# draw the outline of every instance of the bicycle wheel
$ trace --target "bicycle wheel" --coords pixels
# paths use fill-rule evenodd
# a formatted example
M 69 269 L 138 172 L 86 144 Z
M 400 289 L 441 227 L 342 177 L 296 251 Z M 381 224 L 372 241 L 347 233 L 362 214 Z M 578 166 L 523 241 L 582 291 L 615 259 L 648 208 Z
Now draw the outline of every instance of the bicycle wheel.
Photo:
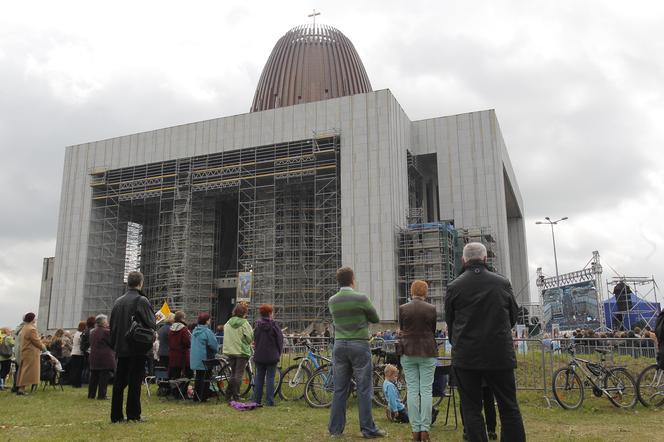
M 637 381 L 637 395 L 640 402 L 647 407 L 659 407 L 664 405 L 664 370 L 658 370 L 656 364 L 653 364 L 642 371 L 639 375 Z
M 310 377 L 305 387 L 305 400 L 310 407 L 317 408 L 326 408 L 331 405 L 334 388 L 332 365 L 326 364 L 317 369 Z
M 304 397 L 306 384 L 311 376 L 311 371 L 304 365 L 300 366 L 299 364 L 288 367 L 282 374 L 278 389 L 278 393 L 281 399 L 287 401 L 293 401 L 302 399 Z
M 373 373 L 373 377 L 372 381 L 373 385 L 373 402 L 378 405 L 382 407 L 387 407 L 388 404 L 383 392 L 384 375 L 381 369 L 376 369 Z
M 220 367 L 217 379 L 216 381 L 217 387 L 222 395 L 225 395 L 229 385 L 232 373 L 231 369 L 229 365 L 225 364 Z
M 577 373 L 571 367 L 563 367 L 555 372 L 552 379 L 552 389 L 554 397 L 560 406 L 565 409 L 575 409 L 581 406 L 584 399 L 584 391 L 583 384 Z
M 253 375 L 248 365 L 245 368 L 242 380 L 240 387 L 240 396 L 244 398 L 248 397 L 251 390 L 254 384 Z
M 378 406 L 387 407 L 387 401 L 383 393 L 384 372 L 382 368 L 379 368 L 373 371 L 373 400 Z M 406 384 L 404 374 L 400 370 L 397 380 L 395 384 L 399 393 L 400 399 L 404 404 L 406 401 Z M 433 406 L 437 406 L 439 403 L 441 398 L 434 397 L 433 400 L 434 401 Z
M 612 368 L 614 369 L 609 369 L 604 378 L 603 385 L 609 399 L 616 407 L 623 408 L 631 408 L 637 403 L 636 383 L 632 375 L 624 368 Z

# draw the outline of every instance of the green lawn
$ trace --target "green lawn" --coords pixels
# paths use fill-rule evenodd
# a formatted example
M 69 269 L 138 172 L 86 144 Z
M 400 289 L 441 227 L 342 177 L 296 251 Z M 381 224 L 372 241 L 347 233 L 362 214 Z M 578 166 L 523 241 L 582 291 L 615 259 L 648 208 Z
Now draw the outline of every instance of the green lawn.
M 197 404 L 163 400 L 154 396 L 148 399 L 143 395 L 143 414 L 150 421 L 139 424 L 110 424 L 109 419 L 110 401 L 92 401 L 87 399 L 85 389 L 75 390 L 66 386 L 64 392 L 49 389 L 27 397 L 18 397 L 7 392 L 0 392 L 0 440 L 96 441 L 119 440 L 154 440 L 163 441 L 186 440 L 196 441 L 203 440 L 262 441 L 280 440 L 319 441 L 328 439 L 326 428 L 328 410 L 311 409 L 302 402 L 295 403 L 281 402 L 275 407 L 243 412 L 234 411 L 224 403 Z M 646 409 L 640 406 L 628 411 L 616 409 L 605 399 L 587 398 L 581 410 L 563 411 L 555 405 L 548 409 L 540 395 L 534 392 L 521 394 L 520 399 L 529 441 L 609 441 L 662 440 L 664 433 L 663 411 Z M 389 432 L 389 440 L 408 440 L 410 428 L 406 425 L 387 423 L 382 409 L 375 408 L 374 416 L 378 425 Z M 442 426 L 445 410 L 443 405 L 441 416 L 431 432 L 434 440 L 461 441 L 461 431 Z M 351 403 L 348 413 L 348 422 L 345 440 L 357 440 L 361 438 L 358 427 L 356 403 Z

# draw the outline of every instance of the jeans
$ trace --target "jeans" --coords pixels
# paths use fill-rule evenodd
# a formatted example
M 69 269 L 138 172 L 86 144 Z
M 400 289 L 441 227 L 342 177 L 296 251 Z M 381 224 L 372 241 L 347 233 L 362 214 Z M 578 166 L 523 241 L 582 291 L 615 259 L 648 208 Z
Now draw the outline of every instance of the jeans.
M 253 401 L 261 405 L 263 391 L 263 387 L 265 384 L 266 404 L 269 406 L 274 406 L 275 387 L 274 382 L 277 367 L 277 363 L 271 364 L 264 364 L 256 362 L 256 375 L 254 389 Z
M 141 404 L 140 400 L 141 392 L 141 386 L 145 371 L 146 356 L 133 356 L 131 357 L 119 357 L 117 361 L 117 367 L 113 387 L 111 410 L 111 422 L 121 422 L 123 419 L 123 412 L 124 390 L 128 387 L 126 410 L 126 416 L 128 420 L 139 420 L 141 417 Z
M 432 411 L 432 390 L 436 361 L 435 357 L 410 356 L 404 355 L 401 358 L 401 365 L 403 369 L 407 387 L 407 400 L 410 424 L 413 432 L 430 432 Z
M 226 395 L 229 400 L 239 401 L 240 397 L 240 390 L 245 369 L 248 362 L 248 357 L 238 356 L 229 356 L 229 365 L 231 369 L 231 379 L 229 380 Z
M 328 427 L 329 433 L 333 435 L 343 434 L 346 421 L 346 406 L 352 377 L 356 379 L 358 402 L 360 430 L 365 435 L 373 435 L 377 430 L 372 414 L 372 399 L 373 391 L 371 354 L 368 341 L 352 340 L 335 340 L 332 359 L 334 374 L 334 390 Z
M 526 438 L 523 423 L 516 396 L 516 387 L 513 369 L 497 370 L 470 370 L 455 368 L 455 374 L 460 395 L 464 424 L 469 441 L 474 442 L 486 442 L 488 439 L 484 420 L 482 416 L 483 395 L 482 380 L 492 390 L 498 405 L 501 423 L 501 431 L 500 440 L 514 442 L 524 442 Z
M 96 394 L 97 399 L 106 399 L 108 382 L 110 378 L 111 371 L 106 369 L 102 370 L 90 370 L 90 380 L 88 388 L 88 399 L 94 399 Z

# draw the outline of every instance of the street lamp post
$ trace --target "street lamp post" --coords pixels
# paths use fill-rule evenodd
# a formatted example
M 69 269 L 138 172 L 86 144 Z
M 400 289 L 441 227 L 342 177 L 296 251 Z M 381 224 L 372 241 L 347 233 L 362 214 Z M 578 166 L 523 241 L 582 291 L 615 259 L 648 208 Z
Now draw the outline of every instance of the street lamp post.
M 557 286 L 560 286 L 559 275 L 558 265 L 557 260 L 557 256 L 555 238 L 554 229 L 554 225 L 556 225 L 560 222 L 568 219 L 568 217 L 564 217 L 560 219 L 555 221 L 551 221 L 550 217 L 545 217 L 545 221 L 538 221 L 535 223 L 539 225 L 542 224 L 546 224 L 550 225 L 551 229 L 553 246 L 554 259 L 556 274 L 556 280 Z

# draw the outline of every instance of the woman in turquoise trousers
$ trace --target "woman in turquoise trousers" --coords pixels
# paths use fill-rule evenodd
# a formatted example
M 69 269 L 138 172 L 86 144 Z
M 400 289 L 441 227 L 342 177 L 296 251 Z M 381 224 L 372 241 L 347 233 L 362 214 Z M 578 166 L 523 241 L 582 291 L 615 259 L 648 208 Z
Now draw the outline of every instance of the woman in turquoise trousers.
M 401 306 L 399 310 L 400 339 L 402 351 L 401 362 L 407 385 L 407 402 L 413 441 L 430 441 L 429 433 L 431 424 L 432 406 L 432 386 L 438 351 L 435 339 L 436 323 L 436 308 L 426 301 L 428 286 L 426 282 L 417 279 L 411 286 L 411 301 Z

